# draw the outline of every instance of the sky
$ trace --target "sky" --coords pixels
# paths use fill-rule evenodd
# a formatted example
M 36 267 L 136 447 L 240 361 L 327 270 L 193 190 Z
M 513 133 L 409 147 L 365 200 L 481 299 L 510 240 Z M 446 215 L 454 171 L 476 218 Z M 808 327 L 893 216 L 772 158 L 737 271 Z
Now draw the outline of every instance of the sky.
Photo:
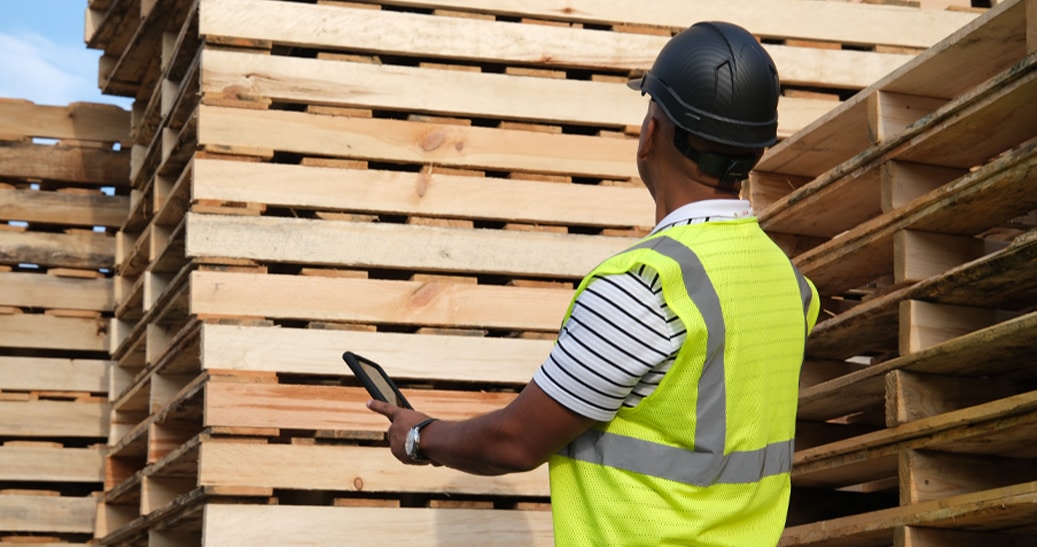
M 101 94 L 98 85 L 98 60 L 102 52 L 86 48 L 84 37 L 84 14 L 89 0 L 0 0 L 0 98 L 27 99 L 38 104 L 65 106 L 73 102 L 93 102 L 114 104 L 130 109 L 132 99 Z

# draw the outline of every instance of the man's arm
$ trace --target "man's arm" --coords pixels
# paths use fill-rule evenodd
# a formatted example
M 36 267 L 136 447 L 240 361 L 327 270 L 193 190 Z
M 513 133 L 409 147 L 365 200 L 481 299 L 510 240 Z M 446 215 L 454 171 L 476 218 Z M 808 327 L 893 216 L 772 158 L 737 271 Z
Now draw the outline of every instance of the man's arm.
M 573 439 L 597 423 L 566 408 L 547 395 L 535 382 L 530 382 L 510 404 L 498 410 L 463 421 L 436 421 L 422 428 L 420 446 L 422 455 L 438 464 L 475 474 L 494 475 L 530 470 L 539 466 Z M 400 461 L 410 464 L 416 463 L 407 457 L 403 446 L 409 429 L 427 416 L 422 413 L 393 406 L 383 402 L 372 400 L 367 404 L 370 409 L 388 417 L 392 422 L 388 434 L 392 452 Z

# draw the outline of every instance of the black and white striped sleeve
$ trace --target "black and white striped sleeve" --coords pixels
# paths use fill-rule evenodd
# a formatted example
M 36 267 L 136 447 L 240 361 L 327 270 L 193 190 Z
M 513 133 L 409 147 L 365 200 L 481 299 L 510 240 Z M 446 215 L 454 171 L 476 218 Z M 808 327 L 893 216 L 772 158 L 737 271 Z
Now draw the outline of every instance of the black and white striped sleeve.
M 562 405 L 579 414 L 600 421 L 610 421 L 624 404 L 631 406 L 650 393 L 672 361 L 681 340 L 676 340 L 673 331 L 681 325 L 663 301 L 657 275 L 648 268 L 638 272 L 599 277 L 592 281 L 576 301 L 571 315 L 560 331 L 558 341 L 548 357 L 532 378 L 542 390 Z

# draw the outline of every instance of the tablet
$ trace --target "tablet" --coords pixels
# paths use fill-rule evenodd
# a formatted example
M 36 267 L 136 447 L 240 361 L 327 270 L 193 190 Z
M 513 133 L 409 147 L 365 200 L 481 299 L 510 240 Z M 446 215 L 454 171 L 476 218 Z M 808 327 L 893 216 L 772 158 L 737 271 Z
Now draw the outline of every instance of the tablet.
M 343 359 L 373 398 L 400 407 L 409 409 L 413 408 L 381 366 L 374 362 L 355 353 L 347 351 L 342 355 Z

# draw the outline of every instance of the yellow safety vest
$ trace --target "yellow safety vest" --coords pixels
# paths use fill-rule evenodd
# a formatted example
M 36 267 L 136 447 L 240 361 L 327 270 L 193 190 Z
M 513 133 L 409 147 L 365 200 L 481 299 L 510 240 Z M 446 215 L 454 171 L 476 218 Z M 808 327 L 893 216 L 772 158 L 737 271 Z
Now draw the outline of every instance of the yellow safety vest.
M 687 328 L 687 340 L 658 387 L 634 408 L 622 408 L 613 420 L 591 429 L 552 457 L 549 464 L 556 545 L 590 546 L 675 545 L 756 547 L 776 544 L 783 531 L 788 505 L 799 378 L 807 335 L 814 325 L 820 308 L 816 290 L 751 218 L 678 226 L 657 233 L 602 263 L 581 282 L 577 297 L 596 275 L 622 274 L 645 264 L 659 273 L 664 300 Z

